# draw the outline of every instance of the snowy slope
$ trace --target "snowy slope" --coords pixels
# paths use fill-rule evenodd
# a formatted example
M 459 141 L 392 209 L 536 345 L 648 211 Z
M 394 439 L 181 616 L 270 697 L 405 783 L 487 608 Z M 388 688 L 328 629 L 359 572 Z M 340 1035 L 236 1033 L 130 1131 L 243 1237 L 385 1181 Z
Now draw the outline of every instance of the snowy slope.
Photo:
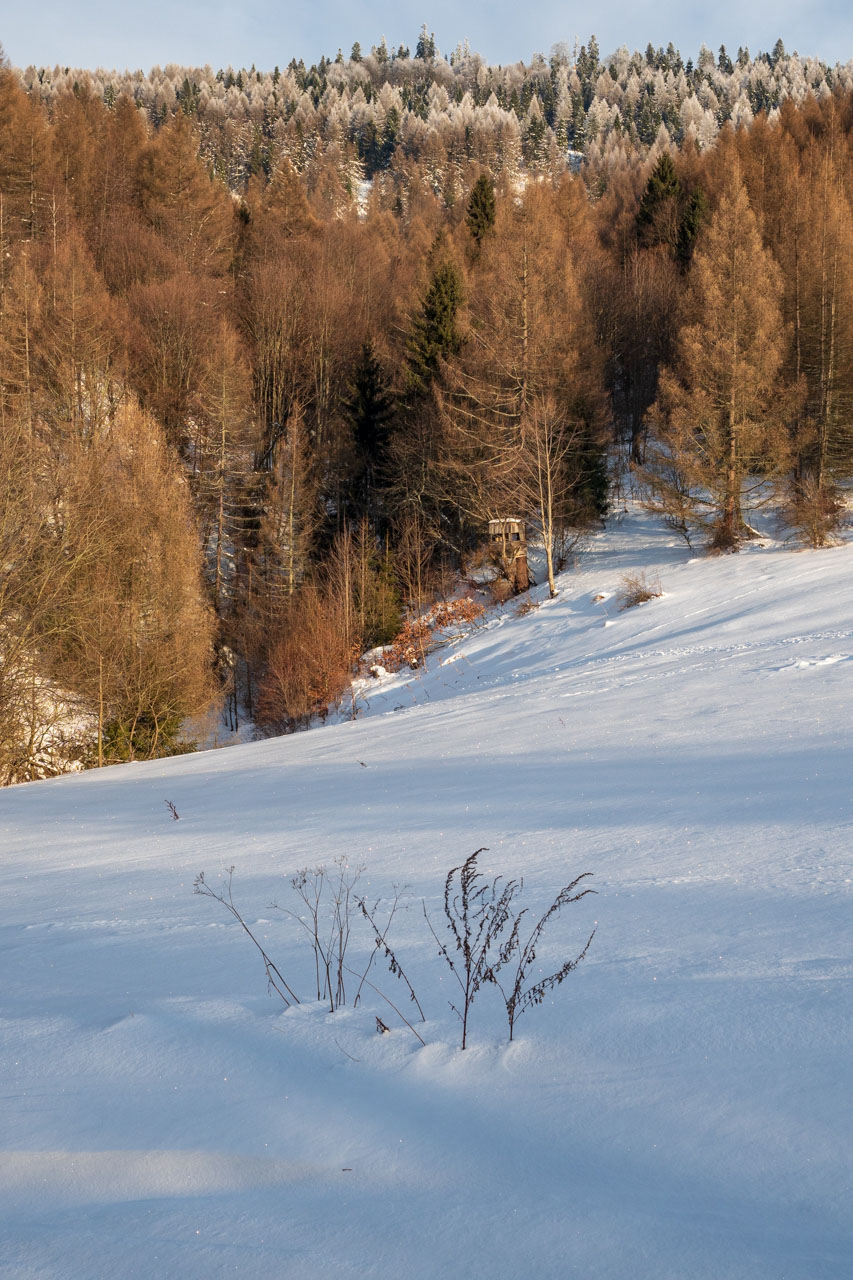
M 292 737 L 0 792 L 3 892 L 0 1003 L 0 1277 L 464 1277 L 505 1280 L 524 1275 L 645 1280 L 838 1280 L 853 1274 L 851 1063 L 851 721 L 853 717 L 853 545 L 813 554 L 765 542 L 731 558 L 693 558 L 666 533 L 631 515 L 597 538 L 556 598 L 521 619 L 509 608 L 432 660 L 431 670 L 371 683 L 361 718 Z M 291 902 L 290 874 L 344 854 L 366 868 L 362 880 L 373 899 L 408 884 L 413 905 L 396 921 L 392 938 L 427 1011 L 424 1048 L 377 998 L 332 1015 L 314 1002 L 287 1009 L 267 995 L 258 954 L 221 907 L 191 892 L 199 870 L 213 883 L 234 863 L 234 898 L 289 980 L 310 997 L 311 959 L 296 923 L 269 907 Z M 547 939 L 543 962 L 560 963 L 599 925 L 587 960 L 543 1006 L 526 1014 L 510 1047 L 493 991 L 474 1004 L 470 1049 L 461 1054 L 449 980 L 423 923 L 421 897 L 439 924 L 444 873 L 482 845 L 484 868 L 525 877 L 530 905 L 542 907 L 574 874 L 591 870 L 598 893 L 569 909 Z M 664 596 L 621 614 L 613 600 L 622 574 L 638 565 L 659 576 Z M 375 1012 L 392 1025 L 391 1035 L 376 1035 Z M 352 955 L 367 957 L 369 939 L 359 934 Z M 393 1000 L 402 989 L 374 967 Z

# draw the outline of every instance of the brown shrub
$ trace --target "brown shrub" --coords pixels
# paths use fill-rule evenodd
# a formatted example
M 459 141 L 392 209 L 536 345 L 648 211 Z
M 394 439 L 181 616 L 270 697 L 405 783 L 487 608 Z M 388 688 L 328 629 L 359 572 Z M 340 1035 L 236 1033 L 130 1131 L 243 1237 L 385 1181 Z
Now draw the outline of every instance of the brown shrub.
M 384 650 L 382 664 L 388 671 L 396 671 L 407 665 L 413 667 L 421 665 L 430 649 L 440 642 L 443 632 L 462 623 L 475 623 L 483 616 L 484 606 L 466 596 L 456 600 L 439 602 L 426 613 L 419 617 L 408 620 L 390 646 Z
M 282 609 L 276 625 L 278 636 L 268 649 L 264 672 L 258 691 L 255 718 L 260 727 L 292 730 L 305 724 L 314 715 L 325 716 L 329 706 L 339 698 L 351 680 L 353 667 L 358 657 L 357 646 L 353 645 L 346 611 L 335 598 L 324 594 L 314 585 L 307 585 L 290 597 Z
M 838 541 L 837 535 L 846 515 L 846 508 L 839 491 L 835 486 L 820 486 L 814 478 L 806 478 L 798 487 L 788 504 L 784 513 L 788 521 L 797 531 L 804 542 L 815 549 L 833 545 Z
M 503 605 L 516 594 L 512 583 L 507 579 L 503 577 L 499 577 L 490 582 L 490 592 L 493 603 L 499 605 Z
M 621 579 L 620 590 L 618 594 L 620 611 L 639 605 L 662 595 L 660 580 L 650 580 L 644 571 L 626 575 Z

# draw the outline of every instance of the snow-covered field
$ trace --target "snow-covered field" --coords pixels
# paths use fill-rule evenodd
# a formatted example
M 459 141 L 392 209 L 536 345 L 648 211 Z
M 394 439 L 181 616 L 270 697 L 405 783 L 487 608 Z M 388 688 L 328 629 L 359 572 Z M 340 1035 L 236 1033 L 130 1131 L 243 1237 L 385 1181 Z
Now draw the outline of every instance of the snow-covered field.
M 577 1277 L 581 1280 L 841 1280 L 853 1274 L 851 955 L 851 725 L 853 721 L 853 544 L 816 553 L 765 542 L 731 558 L 694 558 L 667 533 L 631 514 L 598 537 L 555 600 L 520 618 L 511 605 L 463 642 L 435 654 L 430 670 L 372 683 L 361 718 L 283 739 L 10 789 L 0 795 L 3 894 L 0 927 L 0 1277 L 36 1277 L 459 1278 Z M 566 881 L 587 870 L 598 893 L 567 909 L 539 955 L 545 965 L 574 954 L 598 922 L 588 958 L 506 1044 L 503 1010 L 491 988 L 473 1006 L 470 1049 L 460 1053 L 451 981 L 424 923 L 421 898 L 440 927 L 444 874 L 481 845 L 484 870 L 525 876 L 527 901 L 542 908 Z M 298 924 L 269 905 L 295 905 L 289 875 L 343 855 L 366 868 L 361 881 L 372 900 L 408 884 L 412 906 L 397 918 L 391 938 L 427 1012 L 423 1046 L 377 997 L 333 1014 L 310 1000 L 313 963 Z M 287 1010 L 266 992 L 262 963 L 237 922 L 191 887 L 200 870 L 213 885 L 233 863 L 235 902 L 305 1003 Z M 659 577 L 664 596 L 623 613 L 615 606 L 620 576 L 638 565 Z M 370 974 L 397 1003 L 403 989 L 377 962 Z M 354 965 L 369 952 L 369 938 L 357 929 L 350 947 Z M 393 1028 L 377 1035 L 375 1013 Z

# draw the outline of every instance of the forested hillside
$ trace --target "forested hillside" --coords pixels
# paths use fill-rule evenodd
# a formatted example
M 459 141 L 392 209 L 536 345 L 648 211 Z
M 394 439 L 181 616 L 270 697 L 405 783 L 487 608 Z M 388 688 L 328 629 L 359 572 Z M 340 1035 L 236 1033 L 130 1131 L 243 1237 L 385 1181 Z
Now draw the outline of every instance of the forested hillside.
M 112 107 L 122 95 L 130 96 L 155 127 L 179 111 L 198 123 L 202 154 L 234 190 L 260 169 L 267 173 L 285 151 L 311 187 L 324 184 L 331 199 L 335 186 L 380 173 L 404 200 L 408 189 L 409 160 L 419 162 L 448 204 L 464 195 L 464 166 L 472 161 L 498 173 L 505 169 L 553 167 L 567 148 L 613 166 L 636 150 L 694 138 L 701 148 L 712 144 L 725 122 L 746 126 L 762 111 L 774 118 L 781 103 L 853 88 L 853 60 L 830 67 L 816 58 L 787 53 L 782 41 L 754 58 L 742 46 L 731 56 L 723 45 L 716 56 L 704 44 L 695 60 L 683 57 L 673 46 L 630 53 L 626 45 L 603 59 L 595 36 L 581 48 L 555 45 L 548 60 L 537 54 L 528 65 L 490 66 L 464 43 L 443 58 L 425 27 L 413 48 L 388 49 L 384 39 L 365 53 L 357 43 L 347 59 L 339 49 L 334 62 L 324 57 L 308 68 L 296 59 L 282 70 L 188 68 L 174 65 L 135 72 L 28 67 L 20 76 L 22 85 L 49 108 L 66 94 L 86 89 Z
M 91 765 L 182 750 L 186 723 L 220 700 L 274 732 L 303 725 L 342 691 L 358 653 L 398 634 L 405 610 L 447 592 L 483 541 L 488 519 L 521 513 L 545 540 L 550 580 L 580 531 L 599 521 L 629 465 L 651 504 L 690 541 L 732 551 L 748 536 L 755 502 L 781 503 L 790 528 L 816 547 L 830 542 L 845 513 L 840 487 L 853 469 L 853 69 L 786 55 L 700 54 L 695 66 L 670 49 L 601 59 L 595 43 L 525 65 L 491 68 L 463 47 L 445 60 L 424 30 L 414 53 L 384 49 L 271 73 L 170 68 L 147 75 L 0 68 L 0 781 L 15 782 L 77 762 Z

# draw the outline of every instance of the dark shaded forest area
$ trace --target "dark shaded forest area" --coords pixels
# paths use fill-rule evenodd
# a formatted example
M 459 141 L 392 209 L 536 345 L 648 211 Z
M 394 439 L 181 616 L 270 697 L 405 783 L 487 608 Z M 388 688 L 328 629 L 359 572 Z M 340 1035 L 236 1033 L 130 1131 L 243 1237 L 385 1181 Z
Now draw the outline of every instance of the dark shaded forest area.
M 443 62 L 427 44 L 412 57 L 381 51 L 252 81 L 278 97 L 269 116 L 230 72 L 220 112 L 189 75 L 149 103 L 143 81 L 0 70 L 0 782 L 186 749 L 185 724 L 219 701 L 271 733 L 302 726 L 340 695 L 361 652 L 394 639 L 417 608 L 449 594 L 483 543 L 488 520 L 520 513 L 544 541 L 550 588 L 575 539 L 606 515 L 611 484 L 631 468 L 649 503 L 690 541 L 732 551 L 748 536 L 751 504 L 765 497 L 783 505 L 790 527 L 814 547 L 830 543 L 845 514 L 841 486 L 853 469 L 853 91 L 819 66 L 794 94 L 793 62 L 778 49 L 762 62 L 677 64 L 675 51 L 602 65 L 592 47 L 516 73 L 515 89 L 467 53 Z M 636 83 L 658 110 L 640 129 Z M 519 586 L 497 553 L 497 590 Z M 724 111 L 723 83 L 741 86 Z M 717 79 L 716 109 L 704 90 Z

